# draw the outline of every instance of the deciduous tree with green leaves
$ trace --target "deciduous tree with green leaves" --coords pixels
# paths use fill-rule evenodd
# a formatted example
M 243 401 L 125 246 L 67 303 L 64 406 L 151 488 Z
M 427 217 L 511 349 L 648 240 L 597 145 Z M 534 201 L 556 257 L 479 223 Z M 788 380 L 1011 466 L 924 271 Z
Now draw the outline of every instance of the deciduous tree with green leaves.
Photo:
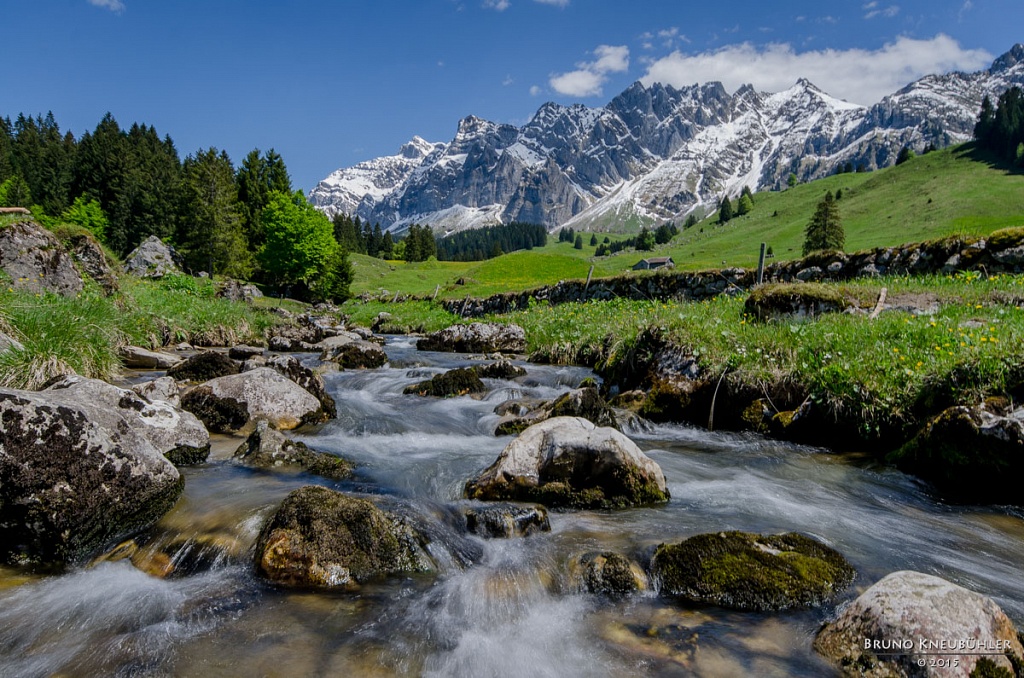
M 109 223 L 99 203 L 95 200 L 79 196 L 70 207 L 62 213 L 61 219 L 68 223 L 84 227 L 92 233 L 95 238 L 101 242 L 105 242 L 105 234 Z
M 259 259 L 264 271 L 279 285 L 296 287 L 295 293 L 317 301 L 327 300 L 340 301 L 348 298 L 353 273 L 346 252 L 335 239 L 331 221 L 307 202 L 301 192 L 290 193 L 274 192 L 261 214 L 261 221 L 266 240 L 259 253 Z

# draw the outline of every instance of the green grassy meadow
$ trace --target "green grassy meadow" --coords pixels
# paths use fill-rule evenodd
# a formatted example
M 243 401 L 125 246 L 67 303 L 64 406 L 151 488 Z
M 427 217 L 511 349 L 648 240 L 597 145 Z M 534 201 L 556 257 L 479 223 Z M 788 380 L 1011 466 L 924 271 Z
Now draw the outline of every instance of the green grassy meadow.
M 800 258 L 805 227 L 826 191 L 843 191 L 839 205 L 845 229 L 847 252 L 939 238 L 951 235 L 985 235 L 1001 228 L 1024 225 L 1024 174 L 1009 172 L 978 157 L 969 144 L 916 157 L 904 164 L 872 172 L 835 175 L 783 191 L 756 193 L 754 211 L 720 226 L 712 216 L 651 252 L 626 251 L 597 259 L 585 233 L 582 251 L 551 237 L 545 247 L 513 253 L 483 262 L 385 262 L 360 255 L 351 255 L 356 274 L 352 293 L 432 295 L 440 285 L 439 297 L 481 296 L 556 283 L 560 280 L 585 278 L 592 264 L 596 278 L 620 275 L 645 256 L 671 256 L 682 271 L 738 266 L 755 267 L 761 241 L 772 246 L 776 261 Z M 598 233 L 598 238 L 622 239 L 625 235 Z M 634 224 L 622 224 L 622 233 L 635 233 Z

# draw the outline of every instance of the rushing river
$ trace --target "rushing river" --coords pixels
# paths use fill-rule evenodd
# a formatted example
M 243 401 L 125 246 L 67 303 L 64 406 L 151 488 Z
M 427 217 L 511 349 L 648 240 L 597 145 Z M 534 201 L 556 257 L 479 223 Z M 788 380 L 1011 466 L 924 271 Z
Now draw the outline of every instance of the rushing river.
M 517 382 L 486 381 L 491 390 L 484 398 L 433 399 L 402 395 L 403 386 L 471 362 L 468 356 L 416 352 L 411 338 L 389 339 L 389 368 L 326 375 L 340 417 L 301 438 L 312 447 L 345 456 L 359 464 L 356 480 L 337 484 L 310 476 L 268 473 L 243 467 L 229 460 L 241 438 L 219 437 L 209 463 L 187 469 L 183 500 L 146 536 L 152 545 L 176 544 L 187 573 L 162 579 L 145 574 L 123 559 L 49 576 L 0 569 L 0 676 L 467 676 L 825 676 L 837 673 L 812 650 L 813 635 L 832 609 L 774 614 L 752 614 L 681 605 L 650 592 L 616 600 L 577 592 L 565 566 L 572 556 L 592 550 L 615 550 L 645 557 L 657 544 L 711 531 L 804 532 L 842 551 L 859 572 L 848 598 L 893 570 L 910 569 L 935 574 L 993 597 L 1019 626 L 1024 622 L 1024 515 L 1018 510 L 945 506 L 914 479 L 856 456 L 839 456 L 750 436 L 707 432 L 679 426 L 654 426 L 627 433 L 664 469 L 673 499 L 665 506 L 620 511 L 551 513 L 552 532 L 509 540 L 485 540 L 458 534 L 451 518 L 465 481 L 492 462 L 510 438 L 494 438 L 495 405 L 515 397 L 552 398 L 591 374 L 580 368 L 526 365 L 529 375 Z M 396 578 L 344 594 L 278 590 L 254 576 L 251 548 L 262 522 L 290 491 L 311 482 L 354 492 L 387 495 L 388 502 L 422 521 L 436 540 L 430 551 L 441 567 L 440 575 Z

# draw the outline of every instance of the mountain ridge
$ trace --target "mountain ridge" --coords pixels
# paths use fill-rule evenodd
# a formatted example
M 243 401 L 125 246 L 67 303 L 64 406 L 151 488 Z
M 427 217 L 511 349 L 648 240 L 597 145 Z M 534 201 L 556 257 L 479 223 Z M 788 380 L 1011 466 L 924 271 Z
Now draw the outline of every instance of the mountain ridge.
M 982 98 L 1024 83 L 1024 45 L 1019 44 L 996 59 L 988 70 L 924 76 L 868 107 L 834 98 L 803 77 L 784 92 L 767 93 L 745 84 L 731 95 L 719 81 L 678 88 L 663 84 L 635 82 L 601 108 L 545 102 L 522 128 L 471 116 L 461 119 L 451 143 L 432 143 L 415 136 L 399 153 L 337 170 L 310 191 L 310 202 L 329 215 L 342 211 L 399 233 L 413 223 L 429 224 L 440 234 L 502 222 L 522 221 L 595 230 L 630 230 L 714 209 L 723 195 L 736 196 L 745 184 L 755 190 L 782 189 L 791 171 L 802 181 L 826 176 L 847 163 L 870 169 L 892 165 L 904 145 L 920 151 L 929 143 L 941 147 L 969 139 Z

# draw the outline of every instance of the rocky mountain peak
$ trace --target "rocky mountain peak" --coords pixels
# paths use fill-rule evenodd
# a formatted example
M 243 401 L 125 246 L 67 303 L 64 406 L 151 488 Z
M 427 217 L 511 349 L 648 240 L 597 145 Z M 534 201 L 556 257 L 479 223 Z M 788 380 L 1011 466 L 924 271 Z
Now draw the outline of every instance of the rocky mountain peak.
M 450 144 L 432 144 L 416 137 L 396 154 L 335 172 L 314 189 L 309 199 L 326 213 L 345 211 L 398 232 L 412 222 L 429 224 L 444 232 L 514 220 L 541 222 L 553 229 L 566 225 L 592 230 L 613 230 L 625 222 L 654 225 L 714 207 L 724 193 L 736 195 L 745 184 L 756 190 L 781 188 L 792 171 L 803 181 L 825 176 L 848 162 L 871 169 L 893 163 L 902 147 L 944 146 L 969 139 L 982 99 L 1024 82 L 1024 45 L 1016 45 L 983 72 L 927 76 L 867 107 L 836 99 L 803 77 L 782 93 L 768 94 L 746 84 L 731 95 L 720 81 L 677 88 L 664 84 L 635 82 L 601 108 L 545 102 L 524 127 L 492 122 L 472 115 L 462 119 Z

